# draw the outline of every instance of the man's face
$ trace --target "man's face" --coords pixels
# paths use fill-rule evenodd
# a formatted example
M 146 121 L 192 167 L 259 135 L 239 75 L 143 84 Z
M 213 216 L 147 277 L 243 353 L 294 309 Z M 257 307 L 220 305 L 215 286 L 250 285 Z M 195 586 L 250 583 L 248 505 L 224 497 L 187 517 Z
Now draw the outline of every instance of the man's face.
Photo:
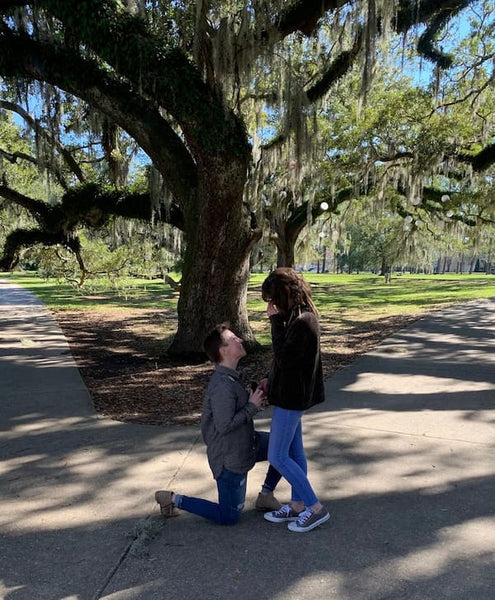
M 246 355 L 246 352 L 243 346 L 243 340 L 237 336 L 231 331 L 231 330 L 227 329 L 222 332 L 221 336 L 223 344 L 220 348 L 220 352 L 224 360 L 237 361 Z

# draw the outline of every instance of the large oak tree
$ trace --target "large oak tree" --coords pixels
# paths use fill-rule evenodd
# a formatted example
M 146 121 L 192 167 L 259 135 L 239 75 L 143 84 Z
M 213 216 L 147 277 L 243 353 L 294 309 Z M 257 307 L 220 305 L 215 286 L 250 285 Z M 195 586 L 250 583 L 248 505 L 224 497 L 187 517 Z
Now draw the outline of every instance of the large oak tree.
M 200 351 L 202 338 L 212 325 L 226 319 L 247 342 L 255 342 L 247 320 L 246 301 L 250 250 L 261 235 L 261 226 L 256 217 L 256 187 L 249 188 L 253 195 L 246 194 L 246 184 L 256 177 L 255 169 L 267 154 L 254 155 L 245 110 L 246 100 L 251 96 L 267 105 L 272 103 L 286 116 L 285 127 L 270 144 L 271 153 L 298 130 L 298 117 L 324 98 L 334 84 L 359 62 L 363 65 L 363 89 L 368 85 L 367 76 L 372 70 L 374 41 L 390 28 L 401 34 L 423 24 L 417 51 L 444 67 L 449 66 L 449 57 L 436 47 L 436 36 L 458 12 L 470 5 L 473 0 L 398 1 L 355 0 L 300 0 L 292 2 L 249 0 L 178 2 L 100 0 L 77 1 L 73 0 L 0 0 L 0 72 L 6 82 L 25 83 L 23 92 L 26 97 L 35 92 L 32 82 L 62 90 L 90 106 L 129 134 L 152 161 L 173 199 L 174 217 L 186 233 L 186 250 L 178 312 L 178 329 L 170 351 L 181 354 Z M 273 66 L 278 50 L 295 38 L 317 41 L 323 28 L 329 42 L 318 54 L 311 80 L 276 91 L 264 89 L 263 75 Z M 132 216 L 151 215 L 154 199 L 145 195 L 132 198 Z M 107 213 L 112 208 L 108 197 L 89 185 L 84 202 L 89 206 L 104 202 Z M 57 231 L 70 244 L 72 231 L 65 225 Z M 114 206 L 124 207 L 127 199 L 116 191 Z M 40 228 L 54 223 L 48 218 L 40 220 Z M 6 196 L 13 193 L 6 184 L 1 192 Z

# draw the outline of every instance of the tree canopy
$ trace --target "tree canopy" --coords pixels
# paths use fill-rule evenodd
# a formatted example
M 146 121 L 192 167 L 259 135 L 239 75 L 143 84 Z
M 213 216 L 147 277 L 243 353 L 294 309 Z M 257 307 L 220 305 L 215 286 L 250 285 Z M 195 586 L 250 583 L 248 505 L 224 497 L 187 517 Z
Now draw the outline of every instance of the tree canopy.
M 230 1 L 163 2 L 159 0 L 109 0 L 78 2 L 71 0 L 0 0 L 0 74 L 2 78 L 2 109 L 15 111 L 36 138 L 37 159 L 56 180 L 60 193 L 55 202 L 28 196 L 5 177 L 0 193 L 6 199 L 30 210 L 38 226 L 11 233 L 1 265 L 11 267 L 21 246 L 37 242 L 63 244 L 78 252 L 77 228 L 83 223 L 97 225 L 111 214 L 143 219 L 160 218 L 185 231 L 186 248 L 178 313 L 178 330 L 170 351 L 177 353 L 199 352 L 205 333 L 215 324 L 226 319 L 248 342 L 255 342 L 247 318 L 245 298 L 251 250 L 262 234 L 262 195 L 275 176 L 277 194 L 286 186 L 284 210 L 297 228 L 314 209 L 314 194 L 304 198 L 300 191 L 313 172 L 311 167 L 322 146 L 316 127 L 319 117 L 332 110 L 332 95 L 352 71 L 361 73 L 351 93 L 363 100 L 371 96 L 373 75 L 384 53 L 379 43 L 392 34 L 416 39 L 414 52 L 440 69 L 454 68 L 455 59 L 441 44 L 451 23 L 462 12 L 476 6 L 476 26 L 484 47 L 465 51 L 470 63 L 453 71 L 455 93 L 464 92 L 473 107 L 484 102 L 483 90 L 494 83 L 487 69 L 493 59 L 493 45 L 483 35 L 493 33 L 493 21 L 487 20 L 488 4 L 477 0 L 366 0 Z M 493 123 L 488 107 L 483 103 L 486 135 L 472 144 L 443 145 L 441 162 L 455 170 L 460 161 L 476 173 L 486 170 L 494 161 Z M 128 143 L 147 156 L 160 180 L 156 189 L 128 190 L 123 172 L 128 165 L 122 146 L 124 133 Z M 70 137 L 82 129 L 98 144 L 107 168 L 84 173 L 82 152 Z M 378 147 L 374 136 L 367 143 L 382 164 L 406 160 L 411 150 L 405 143 L 389 139 Z M 422 180 L 420 190 L 410 168 L 408 177 L 396 178 L 397 186 L 410 185 L 401 195 L 410 199 L 419 194 L 438 204 L 444 194 L 430 172 L 431 192 Z M 357 178 L 366 194 L 368 182 L 361 167 L 347 186 L 355 192 Z M 443 106 L 460 99 L 447 97 Z M 351 193 L 335 186 L 339 194 Z M 363 149 L 364 137 L 355 146 Z

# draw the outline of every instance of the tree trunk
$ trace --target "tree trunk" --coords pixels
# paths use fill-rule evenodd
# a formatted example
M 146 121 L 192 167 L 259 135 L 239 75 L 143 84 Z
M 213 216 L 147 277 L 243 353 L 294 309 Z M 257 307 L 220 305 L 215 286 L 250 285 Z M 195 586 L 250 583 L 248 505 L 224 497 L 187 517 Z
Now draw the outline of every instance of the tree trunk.
M 277 248 L 277 267 L 284 267 L 295 268 L 295 247 L 298 235 L 303 227 L 298 222 L 295 226 L 290 220 L 288 222 L 279 224 L 276 230 L 272 225 L 272 229 L 276 231 L 277 235 L 275 239 L 275 243 Z
M 217 324 L 228 321 L 232 330 L 246 342 L 245 346 L 249 348 L 256 345 L 253 333 L 248 322 L 247 307 L 247 288 L 249 280 L 249 261 L 251 248 L 261 235 L 260 231 L 252 228 L 251 215 L 247 212 L 242 200 L 246 174 L 246 161 L 230 159 L 219 164 L 211 165 L 199 173 L 198 199 L 186 216 L 186 227 L 187 243 L 181 285 L 181 292 L 178 304 L 178 329 L 169 351 L 173 355 L 204 356 L 202 345 L 205 337 Z
M 277 245 L 277 267 L 286 267 L 295 268 L 295 261 L 294 244 L 286 240 L 277 240 L 276 247 Z

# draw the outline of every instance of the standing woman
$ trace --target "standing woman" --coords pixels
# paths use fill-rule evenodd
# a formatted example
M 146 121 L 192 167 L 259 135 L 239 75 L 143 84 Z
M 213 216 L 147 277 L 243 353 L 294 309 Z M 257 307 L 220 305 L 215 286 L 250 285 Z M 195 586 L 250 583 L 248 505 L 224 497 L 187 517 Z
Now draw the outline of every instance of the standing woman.
M 319 344 L 320 330 L 316 308 L 312 300 L 310 285 L 291 268 L 277 268 L 267 277 L 262 286 L 262 297 L 267 303 L 267 314 L 270 320 L 274 360 L 268 380 L 264 380 L 267 387 L 269 403 L 274 406 L 268 453 L 269 463 L 278 470 L 291 485 L 291 502 L 274 511 L 265 513 L 265 519 L 274 523 L 287 522 L 289 530 L 297 532 L 308 532 L 330 519 L 330 514 L 319 501 L 307 477 L 307 462 L 303 446 L 301 418 L 306 410 L 324 401 L 324 388 Z

